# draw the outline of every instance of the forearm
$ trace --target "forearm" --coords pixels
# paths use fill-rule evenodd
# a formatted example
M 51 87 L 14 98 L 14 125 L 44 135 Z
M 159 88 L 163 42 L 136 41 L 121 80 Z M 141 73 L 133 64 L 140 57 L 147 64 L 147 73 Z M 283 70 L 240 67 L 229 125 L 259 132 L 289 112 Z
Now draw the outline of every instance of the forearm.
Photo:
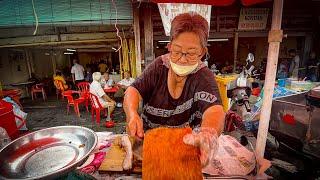
M 139 106 L 139 102 L 141 98 L 141 96 L 139 92 L 133 87 L 128 87 L 125 93 L 123 106 L 125 113 L 127 117 L 127 119 L 130 119 L 130 115 L 131 116 L 138 112 L 137 111 Z
M 202 122 L 201 127 L 205 127 L 214 128 L 217 132 L 219 136 L 222 132 L 224 127 L 225 113 L 223 110 L 223 107 L 220 105 L 215 105 L 213 106 L 208 108 L 204 113 L 202 118 Z
M 75 81 L 75 74 L 72 74 L 72 79 L 74 83 Z

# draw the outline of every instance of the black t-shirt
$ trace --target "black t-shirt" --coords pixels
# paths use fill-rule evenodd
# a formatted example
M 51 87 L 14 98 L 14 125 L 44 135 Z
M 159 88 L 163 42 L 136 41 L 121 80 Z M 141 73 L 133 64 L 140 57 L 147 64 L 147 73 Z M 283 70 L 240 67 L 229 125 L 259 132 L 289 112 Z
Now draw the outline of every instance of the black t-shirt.
M 167 82 L 169 67 L 169 55 L 167 54 L 155 59 L 136 80 L 131 86 L 132 86 L 138 90 L 143 99 L 143 112 L 141 116 L 144 122 L 144 126 L 145 130 L 162 126 L 173 127 L 187 127 L 185 126 L 197 127 L 201 125 L 202 116 L 206 109 L 214 105 L 221 104 L 220 97 L 214 75 L 207 67 L 202 64 L 188 76 L 181 95 L 178 99 L 174 99 L 169 92 Z

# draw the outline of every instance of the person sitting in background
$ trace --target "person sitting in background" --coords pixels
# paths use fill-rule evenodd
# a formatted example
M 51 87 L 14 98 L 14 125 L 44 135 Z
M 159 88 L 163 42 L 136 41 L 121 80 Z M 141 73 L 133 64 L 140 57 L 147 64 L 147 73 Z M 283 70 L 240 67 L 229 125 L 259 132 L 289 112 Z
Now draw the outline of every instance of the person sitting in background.
M 33 72 L 32 74 L 31 72 L 31 76 L 28 80 L 28 81 L 33 82 L 35 83 L 33 84 L 36 84 L 40 82 L 40 81 Z
M 102 76 L 100 72 L 95 72 L 92 74 L 93 80 L 93 81 L 90 85 L 90 93 L 91 93 L 97 96 L 98 98 L 99 103 L 105 108 L 108 108 L 108 114 L 107 121 L 111 120 L 110 114 L 114 111 L 115 105 L 115 101 L 113 100 L 108 96 L 106 94 L 101 86 L 100 82 Z M 98 106 L 97 103 L 98 102 L 94 102 L 96 106 Z
M 58 85 L 57 83 L 56 85 L 56 81 L 61 81 L 63 84 L 64 91 L 65 90 L 69 89 L 68 88 L 68 86 L 66 82 L 64 77 L 63 77 L 61 72 L 59 71 L 57 71 L 56 74 L 53 79 L 55 81 L 55 85 L 58 89 L 59 88 Z
M 227 60 L 225 63 L 225 66 L 222 68 L 221 73 L 224 74 L 232 73 L 233 69 L 233 68 L 229 63 Z
M 101 80 L 101 85 L 104 89 L 108 89 L 112 88 L 112 87 L 114 84 L 114 82 L 112 78 L 110 77 L 108 72 L 105 72 L 103 75 L 102 79 Z
M 124 79 L 123 79 L 117 83 L 118 86 L 125 90 L 126 89 L 135 81 L 135 79 L 130 77 L 130 76 L 129 72 L 125 71 L 127 72 L 124 72 Z
M 108 68 L 106 63 L 102 60 L 101 60 L 98 66 L 100 73 L 104 73 L 107 72 Z
M 116 101 L 120 103 L 118 103 L 115 105 L 118 107 L 122 107 L 122 103 L 121 103 L 118 101 L 121 101 L 122 102 L 124 95 L 125 90 L 135 81 L 135 79 L 130 77 L 130 76 L 129 72 L 125 71 L 127 72 L 124 72 L 124 79 L 123 79 L 117 83 L 117 85 L 119 88 L 119 89 L 114 95 L 114 97 L 118 100 Z
M 87 70 L 85 78 L 85 82 L 86 81 L 91 83 L 93 81 L 92 78 L 92 71 L 90 67 L 88 65 Z

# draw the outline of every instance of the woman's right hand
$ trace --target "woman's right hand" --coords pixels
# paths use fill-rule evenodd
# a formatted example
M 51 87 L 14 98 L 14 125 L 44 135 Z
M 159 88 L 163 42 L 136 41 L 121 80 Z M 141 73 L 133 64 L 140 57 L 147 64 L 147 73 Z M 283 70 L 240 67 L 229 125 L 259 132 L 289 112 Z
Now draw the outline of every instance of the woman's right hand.
M 130 136 L 135 137 L 142 139 L 144 135 L 143 127 L 143 123 L 141 118 L 140 117 L 138 113 L 134 113 L 132 116 L 131 114 L 128 120 L 127 119 L 128 124 L 127 127 L 127 131 Z

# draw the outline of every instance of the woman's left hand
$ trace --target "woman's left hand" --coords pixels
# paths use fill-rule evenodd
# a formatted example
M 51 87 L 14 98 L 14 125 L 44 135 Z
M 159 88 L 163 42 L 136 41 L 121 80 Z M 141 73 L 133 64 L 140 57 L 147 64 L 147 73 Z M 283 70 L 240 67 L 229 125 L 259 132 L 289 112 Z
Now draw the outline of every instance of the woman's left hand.
M 212 128 L 201 127 L 201 128 L 195 130 L 191 133 L 184 136 L 183 140 L 185 144 L 191 145 L 199 148 L 200 150 L 200 159 L 202 167 L 208 166 L 207 165 L 214 156 L 218 148 L 218 138 L 216 130 Z

